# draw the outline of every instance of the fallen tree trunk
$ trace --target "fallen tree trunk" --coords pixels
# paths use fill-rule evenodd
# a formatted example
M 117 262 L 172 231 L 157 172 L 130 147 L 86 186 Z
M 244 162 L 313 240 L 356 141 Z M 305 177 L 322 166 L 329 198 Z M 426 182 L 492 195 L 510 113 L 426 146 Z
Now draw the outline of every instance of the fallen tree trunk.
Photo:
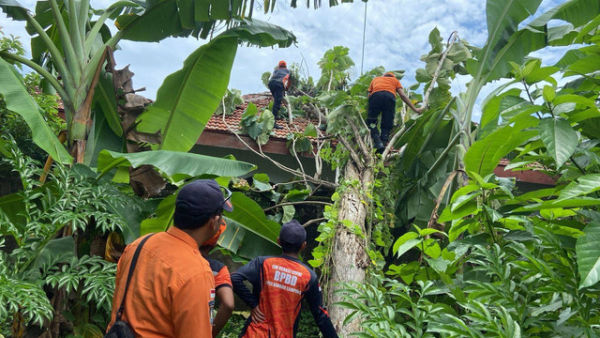
M 338 333 L 341 337 L 347 337 L 353 332 L 361 331 L 360 319 L 356 317 L 344 326 L 343 321 L 350 314 L 351 310 L 335 304 L 343 299 L 343 294 L 334 292 L 342 287 L 340 283 L 353 281 L 360 283 L 364 282 L 369 260 L 366 250 L 368 246 L 368 236 L 365 226 L 369 206 L 362 202 L 367 200 L 365 192 L 371 189 L 374 178 L 374 172 L 371 166 L 360 171 L 352 161 L 348 161 L 345 170 L 344 179 L 349 182 L 358 182 L 358 184 L 349 186 L 341 196 L 339 214 L 340 221 L 333 241 L 332 254 L 332 265 L 329 283 L 329 300 L 331 320 Z M 358 226 L 366 237 L 362 238 L 341 222 L 345 220 L 349 221 Z

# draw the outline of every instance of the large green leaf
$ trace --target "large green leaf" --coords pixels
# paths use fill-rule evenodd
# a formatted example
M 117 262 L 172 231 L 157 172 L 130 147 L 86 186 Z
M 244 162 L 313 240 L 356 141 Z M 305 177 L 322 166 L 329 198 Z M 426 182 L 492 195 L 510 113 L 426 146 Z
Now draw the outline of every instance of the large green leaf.
M 225 215 L 229 218 L 236 221 L 247 230 L 275 244 L 276 244 L 280 229 L 280 225 L 277 223 L 268 219 L 265 215 L 261 207 L 254 201 L 240 192 L 233 192 L 231 200 L 234 207 L 233 212 L 225 212 Z
M 219 158 L 190 153 L 178 152 L 162 150 L 158 151 L 149 151 L 134 153 L 120 153 L 107 150 L 102 150 L 98 158 L 98 171 L 103 174 L 116 167 L 123 166 L 127 166 L 138 167 L 142 165 L 153 165 L 162 172 L 170 177 L 180 178 L 189 177 L 196 177 L 202 175 L 209 175 L 235 177 L 243 175 L 255 169 L 255 165 L 245 162 Z
M 107 72 L 102 72 L 94 94 L 93 106 L 103 114 L 112 131 L 118 136 L 122 136 L 123 132 L 119 114 L 117 110 L 117 102 L 113 85 L 112 74 Z
M 205 125 L 214 112 L 226 90 L 234 57 L 237 49 L 237 37 L 219 37 L 200 47 L 187 58 L 182 69 L 168 76 L 158 90 L 157 99 L 146 111 L 138 117 L 139 124 L 138 130 L 143 132 L 152 133 L 160 132 L 163 140 L 158 149 L 182 151 L 189 151 L 196 143 Z
M 423 241 L 423 238 L 419 237 L 419 234 L 412 232 L 408 232 L 396 240 L 392 248 L 394 253 L 397 257 L 401 257 L 405 253 L 419 244 Z
M 296 38 L 293 33 L 280 27 L 261 20 L 246 19 L 239 21 L 239 26 L 238 26 L 223 33 L 223 36 L 230 36 L 239 38 L 242 41 L 258 47 L 267 47 L 276 45 L 281 48 L 287 47 L 296 42 Z
M 517 88 L 513 88 L 500 94 L 501 90 L 494 90 L 484 101 L 482 115 L 480 122 L 480 128 L 483 130 L 489 129 L 492 131 L 497 127 L 500 115 L 501 107 L 502 100 L 506 97 L 511 96 L 516 97 L 520 97 L 521 90 Z M 480 137 L 485 136 L 480 133 Z M 501 87 L 498 89 L 502 89 L 502 85 Z
M 0 58 L 0 93 L 4 98 L 7 109 L 21 115 L 31 130 L 33 142 L 45 151 L 58 162 L 65 164 L 72 163 L 72 158 L 45 121 L 34 99 L 30 96 L 21 80 L 18 76 L 14 67 L 4 60 Z
M 557 167 L 559 168 L 565 163 L 574 152 L 578 143 L 578 137 L 577 133 L 570 125 L 568 121 L 561 118 L 557 119 L 551 118 L 540 120 L 539 127 L 540 136 L 550 155 L 556 162 Z
M 600 3 L 596 0 L 569 0 L 555 7 L 537 18 L 530 23 L 531 26 L 540 27 L 547 25 L 549 21 L 553 19 L 562 20 L 571 23 L 574 27 L 578 27 L 584 25 L 598 15 L 600 11 Z
M 475 142 L 466 153 L 464 159 L 466 172 L 474 172 L 483 177 L 493 172 L 501 158 L 505 156 L 511 151 L 537 134 L 534 130 L 528 130 L 538 122 L 534 117 L 529 119 L 522 119 L 518 121 L 513 126 L 509 125 L 498 129 L 482 139 Z
M 243 8 L 242 1 L 202 0 L 150 0 L 141 3 L 140 8 L 144 10 L 139 13 L 130 13 L 119 16 L 116 21 L 116 25 L 122 32 L 123 38 L 127 40 L 157 42 L 169 36 L 186 36 L 190 35 L 206 37 L 213 28 L 216 20 L 228 20 L 232 18 L 241 16 Z
M 145 219 L 140 222 L 139 231 L 139 237 L 149 233 L 155 233 L 167 230 L 168 227 L 172 225 L 176 197 L 176 193 L 168 196 L 161 201 L 154 212 L 154 217 Z M 127 236 L 125 240 L 128 240 Z
M 577 262 L 580 280 L 580 288 L 592 286 L 600 280 L 600 244 L 600 223 L 598 222 L 592 222 L 584 228 L 585 235 L 578 238 L 576 245 Z
M 115 151 L 119 152 L 123 150 L 124 140 L 112 131 L 103 113 L 97 110 L 94 113 L 93 125 L 88 136 L 84 157 L 84 163 L 95 168 L 100 151 L 107 150 Z
M 600 205 L 600 199 L 594 198 L 581 197 L 579 198 L 574 198 L 566 200 L 556 201 L 558 200 L 551 200 L 538 203 L 530 204 L 511 211 L 514 213 L 526 212 L 537 211 L 546 209 L 565 208 L 580 208 Z
M 560 201 L 587 194 L 600 190 L 600 174 L 589 174 L 577 178 L 576 180 L 570 183 L 560 192 L 559 197 L 557 201 Z
M 0 0 L 0 7 L 5 14 L 10 18 L 14 20 L 25 20 L 27 16 L 27 12 L 28 10 L 15 0 Z
M 483 78 L 484 74 L 489 74 L 494 72 L 494 66 L 499 66 L 493 62 L 499 52 L 508 44 L 509 40 L 518 30 L 518 24 L 537 11 L 537 9 L 542 0 L 487 0 L 486 7 L 488 37 L 485 45 L 478 55 L 477 66 L 471 61 L 467 68 L 474 76 L 476 80 Z M 509 67 L 509 64 L 499 64 L 502 67 Z M 526 49 L 519 52 L 525 53 L 530 49 Z M 487 78 L 494 78 L 498 75 L 494 75 Z M 501 73 L 497 70 L 496 74 Z M 504 55 L 507 53 L 505 49 Z M 502 71 L 508 71 L 508 69 Z
M 403 170 L 407 170 L 411 168 L 420 154 L 422 154 L 429 141 L 433 136 L 438 128 L 445 114 L 453 103 L 452 99 L 447 105 L 445 109 L 433 110 L 435 109 L 430 110 L 413 125 L 400 140 L 401 143 L 406 142 L 406 147 L 403 153 L 402 160 L 402 166 Z
M 276 255 L 281 253 L 281 248 L 275 243 L 246 230 L 242 224 L 230 218 L 225 217 L 227 224 L 227 229 L 220 237 L 217 243 L 218 245 L 231 251 L 236 254 L 245 258 L 250 259 L 260 255 Z
M 537 0 L 488 0 L 486 13 L 488 20 L 488 40 L 481 53 L 479 68 L 476 78 L 485 74 L 485 83 L 505 76 L 510 70 L 509 61 L 519 63 L 531 52 L 543 48 L 548 44 L 565 45 L 570 43 L 577 35 L 576 30 L 564 32 L 564 27 L 554 27 L 548 28 L 548 21 L 555 19 L 564 20 L 571 24 L 571 29 L 584 25 L 600 13 L 600 3 L 595 0 L 571 0 L 557 6 L 538 17 L 522 29 L 517 30 L 519 23 L 536 11 L 541 1 Z

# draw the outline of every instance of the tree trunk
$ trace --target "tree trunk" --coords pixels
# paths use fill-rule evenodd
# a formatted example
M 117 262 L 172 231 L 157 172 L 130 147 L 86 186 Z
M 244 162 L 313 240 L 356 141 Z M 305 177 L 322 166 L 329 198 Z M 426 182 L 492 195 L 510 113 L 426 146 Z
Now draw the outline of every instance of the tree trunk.
M 365 279 L 365 273 L 369 260 L 366 250 L 368 246 L 368 241 L 356 235 L 343 225 L 339 223 L 333 243 L 331 276 L 329 282 L 330 287 L 328 291 L 331 320 L 338 333 L 341 337 L 347 337 L 353 332 L 361 331 L 360 320 L 356 317 L 346 325 L 342 325 L 345 319 L 352 310 L 334 304 L 343 300 L 342 295 L 334 292 L 340 288 L 339 283 L 354 281 L 362 284 Z M 365 193 L 367 189 L 371 189 L 374 177 L 373 169 L 369 167 L 360 172 L 351 160 L 345 167 L 344 181 L 356 181 L 360 183 L 358 187 L 351 186 L 347 188 L 341 197 L 339 215 L 339 221 L 347 220 L 359 226 L 368 239 L 365 223 L 369 208 L 362 202 L 367 200 Z

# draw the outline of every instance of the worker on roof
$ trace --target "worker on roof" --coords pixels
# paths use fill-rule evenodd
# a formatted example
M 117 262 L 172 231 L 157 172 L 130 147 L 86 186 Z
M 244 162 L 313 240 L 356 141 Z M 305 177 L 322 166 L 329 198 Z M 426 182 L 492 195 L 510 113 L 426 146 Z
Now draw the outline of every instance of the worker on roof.
M 225 219 L 222 218 L 219 230 L 216 233 L 212 238 L 204 242 L 200 248 L 200 251 L 205 259 L 208 261 L 214 277 L 215 282 L 216 300 L 218 307 L 218 309 L 214 318 L 212 332 L 212 337 L 216 337 L 223 328 L 231 316 L 234 306 L 234 302 L 233 287 L 231 281 L 230 274 L 227 266 L 220 261 L 212 258 L 208 258 L 209 253 L 216 245 L 221 235 L 226 229 L 226 224 Z
M 268 86 L 272 94 L 274 100 L 273 103 L 273 109 L 272 111 L 275 118 L 277 120 L 285 118 L 279 114 L 281 103 L 284 96 L 284 92 L 288 89 L 289 84 L 290 72 L 287 68 L 286 62 L 282 60 L 283 61 L 279 61 L 278 65 L 273 72 L 268 84 Z M 283 128 L 275 122 L 274 128 L 277 129 Z
M 247 337 L 295 337 L 299 322 L 302 299 L 306 298 L 313 316 L 321 332 L 325 338 L 338 337 L 328 314 L 322 307 L 322 295 L 316 273 L 299 259 L 299 254 L 306 246 L 306 232 L 303 226 L 295 219 L 281 226 L 278 242 L 282 248 L 283 254 L 279 256 L 264 256 L 255 258 L 232 274 L 231 278 L 234 288 L 234 292 L 253 309 L 240 336 Z M 243 282 L 248 281 L 252 286 L 252 293 Z
M 387 72 L 382 76 L 376 77 L 372 80 L 368 90 L 369 95 L 368 104 L 368 115 L 366 121 L 370 131 L 374 147 L 379 154 L 383 151 L 389 140 L 390 132 L 393 127 L 395 111 L 396 93 L 414 112 L 421 113 L 425 107 L 416 108 L 404 92 L 400 82 L 392 72 Z M 380 112 L 382 113 L 381 126 L 381 136 L 377 127 L 377 122 Z

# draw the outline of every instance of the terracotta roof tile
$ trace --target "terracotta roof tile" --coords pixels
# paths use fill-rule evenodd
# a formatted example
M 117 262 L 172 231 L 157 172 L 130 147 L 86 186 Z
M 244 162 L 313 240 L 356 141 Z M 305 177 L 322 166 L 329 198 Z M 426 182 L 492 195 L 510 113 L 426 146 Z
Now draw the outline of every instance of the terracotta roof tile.
M 249 101 L 256 105 L 259 111 L 261 111 L 268 106 L 271 100 L 271 95 L 267 93 L 261 93 L 259 94 L 252 94 L 244 96 L 245 103 L 236 107 L 235 111 L 231 115 L 226 115 L 224 121 L 222 115 L 213 115 L 206 125 L 204 130 L 213 131 L 220 131 L 230 133 L 229 127 L 234 131 L 239 132 L 240 130 L 240 123 L 242 115 L 248 105 Z M 303 132 L 308 124 L 311 123 L 318 127 L 318 120 L 308 120 L 302 117 L 294 117 L 293 123 L 289 124 L 286 119 L 277 121 L 278 125 L 282 126 L 282 129 L 273 129 L 271 135 L 271 139 L 275 139 L 286 140 L 288 135 L 295 132 Z

